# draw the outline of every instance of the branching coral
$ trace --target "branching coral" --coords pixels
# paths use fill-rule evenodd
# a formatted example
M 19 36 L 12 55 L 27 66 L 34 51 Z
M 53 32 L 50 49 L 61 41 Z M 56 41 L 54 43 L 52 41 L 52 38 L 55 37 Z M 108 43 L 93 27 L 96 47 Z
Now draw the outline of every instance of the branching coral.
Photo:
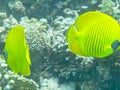
M 101 11 L 107 14 L 111 15 L 118 20 L 119 20 L 120 16 L 119 17 L 120 12 L 119 7 L 120 9 L 120 4 L 119 6 L 120 1 L 119 0 L 115 0 L 114 2 L 111 0 L 102 0 L 102 4 L 98 5 L 101 7 Z

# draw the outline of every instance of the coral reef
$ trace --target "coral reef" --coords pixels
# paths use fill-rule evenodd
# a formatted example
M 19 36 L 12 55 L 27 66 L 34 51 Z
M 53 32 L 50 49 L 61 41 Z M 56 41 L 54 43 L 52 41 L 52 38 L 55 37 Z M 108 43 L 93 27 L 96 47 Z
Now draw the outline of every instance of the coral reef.
M 28 1 L 22 0 L 15 0 L 7 1 L 1 0 L 0 3 L 4 2 L 0 7 L 0 11 L 3 12 L 7 12 L 8 15 L 12 15 L 11 14 L 17 19 L 20 19 L 22 15 L 23 16 L 27 16 L 31 18 L 39 18 L 39 19 L 44 17 L 45 18 L 49 20 L 47 21 L 50 21 L 56 18 L 56 16 L 61 15 L 63 16 L 64 15 L 63 10 L 66 8 L 71 8 L 73 10 L 85 11 L 84 8 L 84 6 L 89 6 L 87 10 L 94 10 L 98 8 L 94 8 L 98 6 L 96 5 L 102 1 L 100 0 L 83 0 L 85 1 L 79 0 L 74 1 L 70 0 L 43 0 L 26 0 Z
M 116 52 L 108 57 L 100 59 L 99 58 L 87 57 L 77 56 L 71 53 L 68 48 L 65 37 L 67 30 L 71 24 L 73 24 L 77 16 L 82 13 L 91 10 L 97 10 L 109 14 L 114 17 L 120 22 L 119 7 L 119 0 L 75 0 L 77 1 L 69 0 L 26 0 L 28 1 L 22 0 L 10 0 L 12 1 L 6 0 L 7 1 L 1 0 L 0 3 L 1 5 L 0 8 L 0 51 L 1 54 L 4 46 L 6 36 L 8 32 L 13 26 L 17 25 L 21 25 L 25 27 L 25 32 L 26 38 L 30 48 L 30 53 L 32 62 L 31 69 L 32 73 L 30 77 L 26 77 L 18 75 L 16 75 L 10 71 L 6 64 L 5 60 L 0 58 L 0 90 L 56 90 L 120 90 L 119 82 L 120 83 L 119 75 L 120 77 L 120 51 Z
M 4 59 L 0 58 L 0 84 L 1 90 L 38 90 L 38 86 L 32 79 L 28 79 L 22 76 L 14 74 L 14 73 L 9 70 L 7 65 Z
M 60 84 L 58 83 L 58 79 L 54 77 L 55 78 L 49 78 L 51 79 L 44 78 L 44 80 L 41 76 L 40 79 L 40 86 L 41 86 L 40 90 L 75 90 L 75 84 L 71 82 L 72 83 L 66 83 Z
M 119 16 L 120 13 L 120 9 L 119 11 L 120 5 L 119 6 L 120 1 L 119 0 L 115 0 L 114 2 L 111 0 L 102 0 L 102 2 L 99 6 L 101 9 L 101 11 L 107 14 L 111 15 L 119 21 L 120 15 Z

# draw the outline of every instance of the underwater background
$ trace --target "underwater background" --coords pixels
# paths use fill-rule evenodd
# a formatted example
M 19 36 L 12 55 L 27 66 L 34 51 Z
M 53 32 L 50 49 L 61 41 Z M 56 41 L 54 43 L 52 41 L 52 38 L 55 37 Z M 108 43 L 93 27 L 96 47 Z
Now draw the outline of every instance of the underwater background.
M 81 14 L 88 11 L 100 11 L 109 15 L 113 17 L 120 23 L 120 0 L 0 0 L 0 51 L 1 55 L 4 48 L 6 37 L 10 29 L 16 25 L 20 25 L 24 26 L 25 30 L 26 39 L 29 46 L 30 51 L 31 63 L 31 76 L 25 77 L 19 74 L 14 74 L 8 66 L 6 62 L 7 61 L 0 57 L 0 90 L 120 90 L 120 51 L 116 52 L 108 57 L 102 58 L 85 57 L 81 56 L 77 56 L 70 52 L 67 45 L 66 40 L 66 33 L 70 25 L 74 23 L 77 17 Z

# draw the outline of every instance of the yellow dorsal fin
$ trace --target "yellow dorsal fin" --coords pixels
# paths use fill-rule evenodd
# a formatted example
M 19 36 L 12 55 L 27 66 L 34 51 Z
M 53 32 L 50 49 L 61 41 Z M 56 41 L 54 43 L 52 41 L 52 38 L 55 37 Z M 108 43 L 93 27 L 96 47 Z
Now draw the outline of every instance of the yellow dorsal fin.
M 109 21 L 107 22 L 111 21 L 116 22 L 112 17 L 111 19 L 111 16 L 107 15 L 103 13 L 102 13 L 95 11 L 97 12 L 93 11 L 88 11 L 90 12 L 87 12 L 79 16 L 76 21 L 75 24 L 78 31 L 84 30 L 84 28 L 89 27 L 89 26 L 94 24 L 98 22 Z

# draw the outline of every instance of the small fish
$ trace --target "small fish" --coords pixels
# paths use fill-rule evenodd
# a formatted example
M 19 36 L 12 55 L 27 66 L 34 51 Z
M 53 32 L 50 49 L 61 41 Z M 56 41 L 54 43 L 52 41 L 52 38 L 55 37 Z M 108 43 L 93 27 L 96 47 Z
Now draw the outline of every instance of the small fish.
M 26 41 L 24 33 L 24 28 L 21 26 L 16 26 L 14 27 L 10 30 L 6 39 L 5 47 L 3 51 L 3 54 L 5 58 L 7 61 L 8 66 L 12 69 L 13 72 L 18 73 L 19 73 L 25 76 L 29 76 L 31 73 L 30 68 L 31 62 L 30 58 L 28 44 L 27 46 Z
M 91 56 L 100 58 L 105 57 L 111 54 L 116 51 L 120 50 L 120 27 L 118 23 L 115 19 L 108 15 L 100 12 L 94 11 L 91 11 L 84 13 L 77 18 L 75 22 L 75 24 L 71 25 L 67 33 L 66 38 L 68 45 L 69 49 L 75 54 L 85 56 Z

